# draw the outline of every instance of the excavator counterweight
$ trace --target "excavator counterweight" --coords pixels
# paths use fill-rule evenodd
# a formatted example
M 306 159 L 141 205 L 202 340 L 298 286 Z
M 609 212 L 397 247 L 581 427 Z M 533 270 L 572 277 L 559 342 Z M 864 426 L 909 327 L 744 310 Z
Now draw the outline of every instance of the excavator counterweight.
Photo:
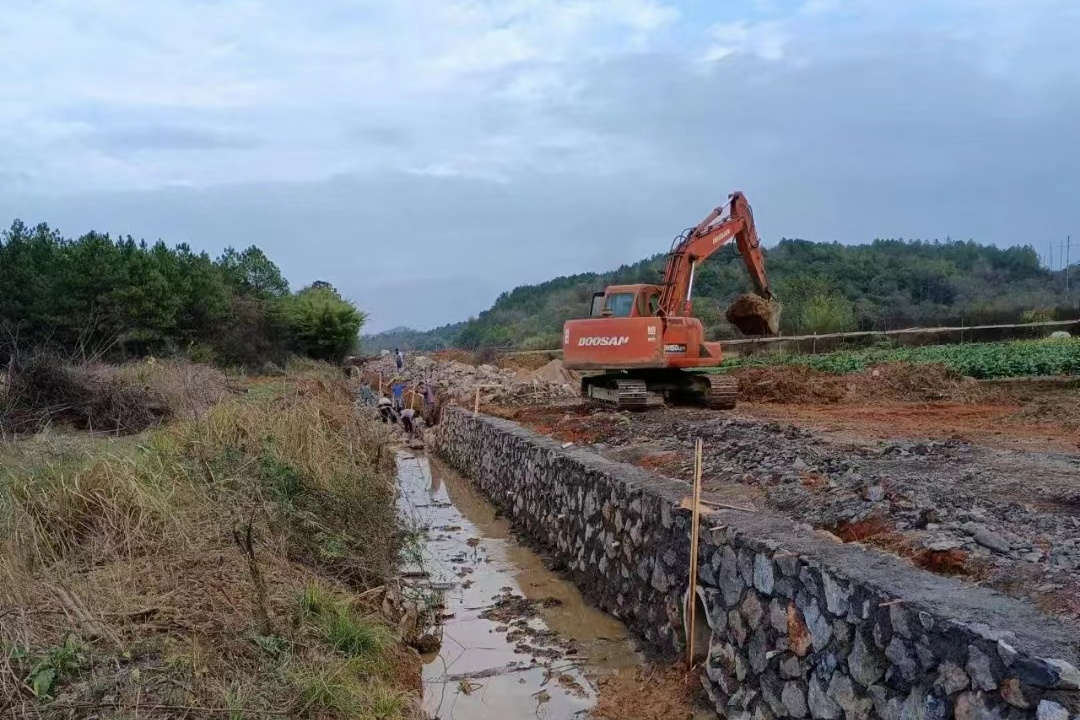
M 669 253 L 661 285 L 613 285 L 594 295 L 589 317 L 565 322 L 563 336 L 563 363 L 569 369 L 584 371 L 581 393 L 590 400 L 619 407 L 644 409 L 669 403 L 699 405 L 722 409 L 734 408 L 737 392 L 733 379 L 696 371 L 721 365 L 720 343 L 706 342 L 702 322 L 692 315 L 692 293 L 695 268 L 718 250 L 733 240 L 753 282 L 754 294 L 740 295 L 728 310 L 727 319 L 744 334 L 757 336 L 777 334 L 780 308 L 770 289 L 751 209 L 741 191 L 730 194 L 728 203 L 712 211 L 701 223 L 676 238 Z

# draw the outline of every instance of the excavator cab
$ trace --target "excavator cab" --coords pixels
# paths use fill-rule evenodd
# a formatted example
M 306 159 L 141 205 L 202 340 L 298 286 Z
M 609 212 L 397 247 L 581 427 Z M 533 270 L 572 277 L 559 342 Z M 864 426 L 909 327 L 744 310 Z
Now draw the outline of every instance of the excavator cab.
M 595 293 L 592 298 L 590 306 L 590 317 L 654 317 L 658 315 L 662 290 L 659 286 L 645 285 L 636 285 L 632 286 L 611 286 L 606 291 Z

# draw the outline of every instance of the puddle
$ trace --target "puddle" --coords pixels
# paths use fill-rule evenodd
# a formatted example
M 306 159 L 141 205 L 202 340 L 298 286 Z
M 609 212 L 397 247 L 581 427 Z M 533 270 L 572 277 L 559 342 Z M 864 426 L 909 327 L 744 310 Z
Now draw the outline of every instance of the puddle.
M 639 666 L 642 662 L 621 622 L 587 605 L 574 585 L 545 568 L 540 557 L 511 538 L 508 523 L 495 517 L 495 510 L 478 491 L 446 467 L 423 456 L 401 453 L 398 457 L 401 510 L 414 526 L 427 530 L 406 570 L 421 570 L 426 576 L 408 581 L 443 591 L 442 646 L 437 654 L 424 657 L 424 708 L 430 717 L 445 720 L 488 720 L 534 716 L 549 720 L 584 717 L 597 701 L 597 682 L 617 670 Z

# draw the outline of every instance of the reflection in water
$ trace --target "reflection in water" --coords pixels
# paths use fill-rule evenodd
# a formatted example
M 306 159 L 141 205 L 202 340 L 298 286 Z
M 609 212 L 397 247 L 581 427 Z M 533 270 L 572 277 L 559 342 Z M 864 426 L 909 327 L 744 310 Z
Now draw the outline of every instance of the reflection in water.
M 438 462 L 402 453 L 398 461 L 402 511 L 408 519 L 428 529 L 424 550 L 424 567 L 432 584 L 451 585 L 445 596 L 447 618 L 443 627 L 443 644 L 438 655 L 428 658 L 424 670 L 426 712 L 443 720 L 480 720 L 538 716 L 549 720 L 582 716 L 595 702 L 595 679 L 612 670 L 641 664 L 621 622 L 587 605 L 573 585 L 546 569 L 538 556 L 509 537 L 509 526 L 475 488 Z M 551 641 L 559 652 L 547 658 L 545 643 L 528 642 L 527 648 L 508 640 L 507 621 L 480 618 L 497 597 L 511 593 L 545 603 L 537 616 L 526 620 L 532 632 L 553 631 L 558 637 Z

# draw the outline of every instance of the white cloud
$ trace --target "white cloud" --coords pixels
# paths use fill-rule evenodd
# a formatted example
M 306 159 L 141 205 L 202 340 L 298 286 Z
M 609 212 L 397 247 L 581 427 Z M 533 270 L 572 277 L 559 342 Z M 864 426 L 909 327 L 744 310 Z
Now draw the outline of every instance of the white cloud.
M 631 170 L 634 163 L 654 155 L 649 147 L 617 137 L 599 136 L 574 124 L 574 113 L 595 103 L 603 88 L 585 89 L 580 77 L 597 63 L 659 49 L 721 65 L 741 56 L 802 65 L 847 55 L 919 52 L 896 45 L 904 36 L 964 46 L 988 73 L 1028 73 L 1038 57 L 1048 69 L 1068 47 L 1042 31 L 1067 17 L 1076 31 L 1076 9 L 1065 0 L 1030 0 L 1021 7 L 1005 0 L 805 0 L 801 4 L 761 0 L 731 19 L 701 23 L 699 2 L 680 11 L 675 0 L 338 0 L 289 3 L 272 0 L 157 0 L 151 4 L 108 0 L 7 0 L 0 30 L 0 148 L 0 162 L 20 170 L 12 176 L 46 189 L 143 188 L 182 183 L 201 185 L 274 180 L 315 180 L 335 174 L 436 168 L 453 174 L 505 179 L 517 169 L 551 168 L 603 174 Z M 388 127 L 399 141 L 385 144 L 361 128 Z
M 676 11 L 654 0 L 396 0 L 392 2 L 346 2 L 283 3 L 272 0 L 164 0 L 140 4 L 100 0 L 13 0 L 0 27 L 0 90 L 9 109 L 0 110 L 0 143 L 18 143 L 25 151 L 15 159 L 45 187 L 143 187 L 175 182 L 222 183 L 272 179 L 318 178 L 333 172 L 361 172 L 418 165 L 418 161 L 485 175 L 504 163 L 502 151 L 477 119 L 500 114 L 517 144 L 514 153 L 527 161 L 531 147 L 561 128 L 535 106 L 575 96 L 574 75 L 579 64 L 648 47 L 651 37 L 678 18 Z M 351 127 L 373 116 L 411 136 L 412 148 L 373 148 L 358 141 Z M 191 140 L 185 148 L 165 142 L 152 153 L 151 140 L 167 135 L 162 126 Z M 237 143 L 210 142 L 216 125 Z M 102 138 L 121 139 L 127 132 L 133 147 L 99 143 Z M 77 173 L 59 171 L 64 164 L 80 167 Z M 196 148 L 198 135 L 207 139 L 207 148 Z M 95 117 L 85 118 L 85 107 L 96 108 Z M 529 117 L 514 116 L 518 107 L 528 110 Z
M 668 239 L 737 186 L 753 199 L 767 241 L 786 234 L 853 242 L 881 235 L 968 237 L 1003 243 L 1071 232 L 1080 105 L 1073 49 L 1080 36 L 1080 8 L 1071 0 L 762 0 L 741 4 L 688 0 L 223 0 L 3 0 L 0 45 L 0 216 L 56 223 L 69 235 L 92 227 L 216 248 L 258 242 L 298 285 L 323 276 L 357 297 L 372 298 L 371 277 L 391 287 L 420 276 L 387 248 L 402 242 L 426 259 L 425 277 L 487 278 L 487 285 L 458 308 L 418 285 L 414 312 L 392 304 L 378 310 L 383 325 L 431 323 L 421 308 L 438 305 L 440 323 L 480 311 L 496 290 L 562 273 L 609 267 L 666 249 Z
M 784 55 L 784 50 L 788 40 L 786 30 L 781 23 L 769 21 L 753 23 L 745 20 L 714 25 L 710 30 L 712 44 L 706 49 L 703 59 L 707 62 L 716 62 L 737 54 L 751 54 L 766 60 L 775 61 L 780 60 Z

